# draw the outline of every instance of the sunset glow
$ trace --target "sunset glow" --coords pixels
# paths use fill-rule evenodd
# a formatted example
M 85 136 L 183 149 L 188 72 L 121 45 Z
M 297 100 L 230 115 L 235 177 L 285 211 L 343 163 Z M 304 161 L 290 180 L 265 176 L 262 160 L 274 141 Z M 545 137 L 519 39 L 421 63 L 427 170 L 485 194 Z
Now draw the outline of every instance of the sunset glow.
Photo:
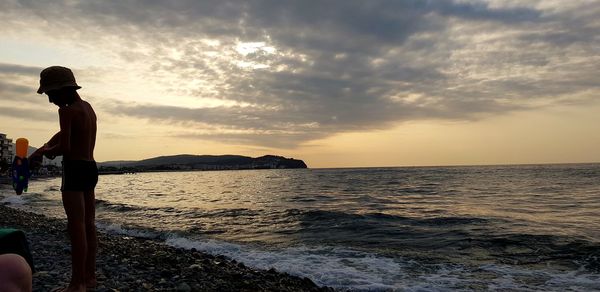
M 600 132 L 598 128 L 600 113 L 600 38 L 600 6 L 597 1 L 480 1 L 310 2 L 296 1 L 291 4 L 263 1 L 242 4 L 228 1 L 159 1 L 150 3 L 134 1 L 4 1 L 0 6 L 0 131 L 12 138 L 27 137 L 32 146 L 40 146 L 58 130 L 57 108 L 36 93 L 41 69 L 56 64 L 72 68 L 82 88 L 79 93 L 95 107 L 98 117 L 97 161 L 132 160 L 172 154 L 237 154 L 255 156 L 274 154 L 302 159 L 311 167 L 600 162 Z

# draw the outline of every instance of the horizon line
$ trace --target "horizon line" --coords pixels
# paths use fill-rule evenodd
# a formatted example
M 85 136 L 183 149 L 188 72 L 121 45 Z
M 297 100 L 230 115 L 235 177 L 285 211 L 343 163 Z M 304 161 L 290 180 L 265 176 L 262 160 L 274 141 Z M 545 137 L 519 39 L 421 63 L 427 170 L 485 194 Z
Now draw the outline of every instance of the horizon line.
M 343 169 L 376 168 L 424 168 L 447 167 L 482 167 L 505 166 L 526 166 L 559 165 L 565 165 L 600 164 L 600 160 L 599 162 L 552 162 L 530 163 L 517 163 L 495 164 L 459 164 L 437 165 L 414 165 L 392 166 L 351 166 L 329 167 L 307 167 L 310 169 Z

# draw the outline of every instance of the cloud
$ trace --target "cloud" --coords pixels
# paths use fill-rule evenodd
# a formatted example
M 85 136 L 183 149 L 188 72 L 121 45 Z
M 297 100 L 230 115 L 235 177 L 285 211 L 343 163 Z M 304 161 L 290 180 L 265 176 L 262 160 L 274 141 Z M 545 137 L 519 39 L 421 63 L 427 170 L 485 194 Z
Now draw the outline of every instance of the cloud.
M 2 102 L 0 108 L 0 116 L 23 120 L 30 122 L 39 121 L 58 123 L 58 115 L 54 110 L 49 112 L 48 107 L 55 109 L 54 105 L 49 103 L 46 96 L 37 94 L 36 91 L 39 84 L 39 74 L 43 68 L 39 67 L 5 63 L 0 63 L 0 101 Z
M 28 109 L 13 107 L 0 106 L 0 116 L 5 116 L 24 120 L 31 121 L 47 121 L 58 122 L 58 115 L 55 113 L 50 113 L 47 111 L 36 109 Z
M 12 94 L 16 94 L 20 95 L 24 94 L 32 92 L 31 91 L 31 87 L 28 87 L 16 84 L 9 83 L 4 81 L 0 80 L 0 95 L 4 97 L 4 99 L 19 100 Z
M 35 76 L 39 76 L 39 74 L 43 68 L 38 67 L 26 66 L 14 64 L 0 63 L 0 74 L 13 74 L 22 75 Z
M 419 119 L 447 119 L 470 120 L 517 110 L 530 110 L 554 104 L 592 101 L 598 94 L 600 62 L 598 55 L 600 22 L 596 20 L 600 7 L 581 1 L 566 5 L 529 1 L 305 1 L 138 1 L 14 1 L 0 4 L 4 27 L 18 31 L 25 18 L 31 29 L 90 50 L 102 51 L 129 72 L 114 72 L 114 77 L 137 75 L 149 84 L 160 86 L 172 99 L 162 104 L 106 101 L 99 109 L 109 114 L 168 123 L 181 127 L 181 136 L 288 147 L 341 132 L 383 129 L 404 121 Z M 174 102 L 176 96 L 221 100 L 234 106 L 195 107 Z M 39 68 L 0 63 L 0 73 L 38 74 Z M 0 90 L 25 92 L 24 84 L 0 82 Z M 84 74 L 94 76 L 82 68 Z M 244 46 L 253 48 L 240 51 Z
M 9 101 L 13 104 L 31 103 L 32 104 L 40 104 L 46 102 L 45 96 L 41 98 L 36 92 L 38 83 L 39 73 L 42 69 L 37 67 L 25 66 L 14 64 L 0 63 L 0 100 L 2 100 L 5 106 Z

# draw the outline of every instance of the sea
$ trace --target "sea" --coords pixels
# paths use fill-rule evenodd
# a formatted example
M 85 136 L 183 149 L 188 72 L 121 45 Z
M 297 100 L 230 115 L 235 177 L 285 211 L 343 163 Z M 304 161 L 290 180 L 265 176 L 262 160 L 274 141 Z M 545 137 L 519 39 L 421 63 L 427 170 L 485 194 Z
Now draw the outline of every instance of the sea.
M 558 165 L 530 165 L 315 169 L 295 169 L 142 173 L 100 176 L 96 191 L 98 228 L 110 233 L 160 240 L 172 246 L 226 256 L 252 267 L 277 270 L 313 280 L 316 284 L 329 286 L 342 291 L 600 291 L 600 164 L 562 164 Z M 0 190 L 0 201 L 10 206 L 60 218 L 65 217 L 60 198 L 60 178 L 31 180 L 28 193 L 17 197 L 6 187 Z

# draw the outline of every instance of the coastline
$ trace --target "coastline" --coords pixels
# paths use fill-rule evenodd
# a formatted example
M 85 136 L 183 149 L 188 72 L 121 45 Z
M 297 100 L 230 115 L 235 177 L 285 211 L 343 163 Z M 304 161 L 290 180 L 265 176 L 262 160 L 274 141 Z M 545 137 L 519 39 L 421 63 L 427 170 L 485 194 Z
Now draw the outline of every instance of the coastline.
M 251 268 L 222 256 L 215 256 L 193 250 L 186 250 L 169 246 L 157 240 L 136 238 L 127 236 L 109 234 L 98 230 L 97 276 L 99 281 L 96 291 L 334 291 L 330 288 L 318 286 L 308 278 L 302 278 L 271 270 L 262 270 Z M 0 227 L 21 229 L 26 233 L 37 272 L 33 274 L 33 291 L 47 291 L 67 284 L 70 276 L 70 245 L 66 231 L 66 220 L 51 218 L 42 215 L 19 210 L 0 204 Z

